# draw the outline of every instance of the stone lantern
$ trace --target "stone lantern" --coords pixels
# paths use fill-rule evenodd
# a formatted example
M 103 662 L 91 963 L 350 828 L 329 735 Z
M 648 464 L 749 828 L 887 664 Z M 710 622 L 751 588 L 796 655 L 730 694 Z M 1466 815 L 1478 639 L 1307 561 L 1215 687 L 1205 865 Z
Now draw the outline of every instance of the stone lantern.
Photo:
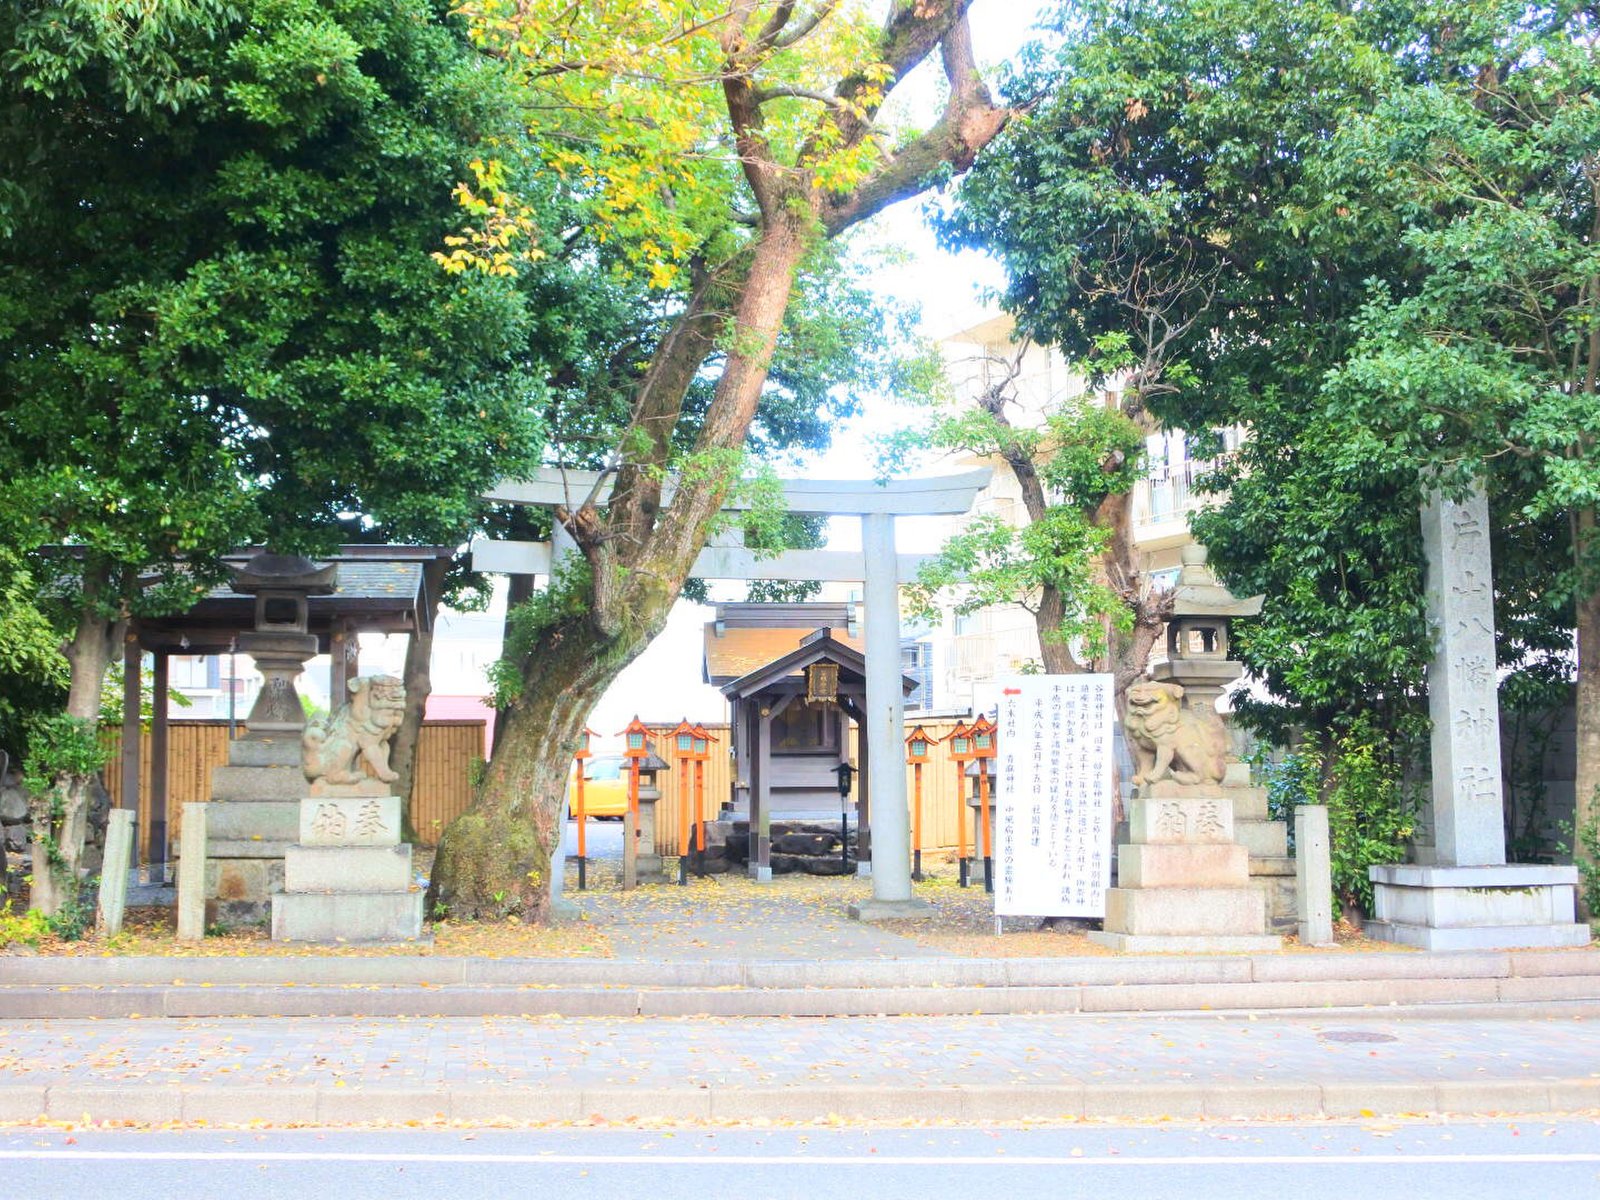
M 1234 618 L 1259 616 L 1265 596 L 1239 599 L 1218 582 L 1207 564 L 1208 550 L 1200 543 L 1191 543 L 1181 549 L 1182 565 L 1167 628 L 1168 661 L 1151 668 L 1153 679 L 1182 685 L 1186 707 L 1199 711 L 1215 712 L 1216 702 L 1225 688 L 1243 673 L 1243 664 L 1230 658 L 1230 624 Z
M 308 600 L 311 595 L 329 595 L 336 590 L 337 564 L 318 564 L 300 556 L 261 553 L 248 560 L 242 566 L 230 568 L 234 592 L 255 595 L 255 629 L 238 636 L 237 649 L 250 655 L 263 677 L 263 687 L 245 723 L 252 732 L 298 732 L 305 728 L 305 715 L 295 683 L 307 660 L 319 652 L 318 638 L 309 632 Z

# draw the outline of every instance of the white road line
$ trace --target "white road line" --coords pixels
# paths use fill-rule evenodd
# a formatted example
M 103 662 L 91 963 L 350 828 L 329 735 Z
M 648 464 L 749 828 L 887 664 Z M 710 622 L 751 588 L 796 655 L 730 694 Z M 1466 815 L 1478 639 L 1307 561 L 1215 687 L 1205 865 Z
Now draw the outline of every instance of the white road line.
M 1139 1167 L 1447 1164 L 1460 1165 L 1547 1164 L 1600 1164 L 1600 1153 L 1441 1154 L 1219 1155 L 1153 1156 L 1015 1156 L 1002 1154 L 977 1156 L 838 1155 L 726 1155 L 422 1153 L 418 1152 L 114 1151 L 32 1149 L 28 1150 L 0 1150 L 0 1161 L 35 1160 L 150 1162 L 406 1163 L 591 1166 L 598 1165 L 699 1166 L 826 1166 Z

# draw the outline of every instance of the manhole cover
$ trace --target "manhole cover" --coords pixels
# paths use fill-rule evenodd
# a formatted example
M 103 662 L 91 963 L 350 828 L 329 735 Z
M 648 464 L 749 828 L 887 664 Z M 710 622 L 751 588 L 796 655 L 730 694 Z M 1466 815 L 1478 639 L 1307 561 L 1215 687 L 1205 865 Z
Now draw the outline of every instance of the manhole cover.
M 1334 1030 L 1320 1033 L 1318 1036 L 1323 1040 L 1346 1043 L 1383 1043 L 1394 1042 L 1398 1040 L 1396 1036 L 1384 1033 L 1358 1030 Z

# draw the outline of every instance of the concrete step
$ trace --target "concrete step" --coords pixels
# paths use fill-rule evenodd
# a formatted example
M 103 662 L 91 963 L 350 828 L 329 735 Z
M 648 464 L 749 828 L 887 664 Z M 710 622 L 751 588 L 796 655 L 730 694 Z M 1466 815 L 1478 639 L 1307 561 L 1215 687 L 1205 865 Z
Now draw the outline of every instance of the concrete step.
M 212 802 L 268 800 L 296 800 L 308 794 L 309 784 L 299 765 L 228 766 L 214 767 L 212 775 Z
M 1234 827 L 1234 840 L 1246 847 L 1252 858 L 1279 858 L 1287 856 L 1287 827 L 1282 821 L 1248 820 L 1236 821 Z
M 109 958 L 0 958 L 0 1019 L 121 1017 L 566 1015 L 576 1017 L 687 1016 L 804 1016 L 1273 1011 L 1393 1012 L 1398 1005 L 1450 1016 L 1503 1008 L 1522 1014 L 1600 1016 L 1600 951 L 1421 953 L 1398 952 L 1362 954 L 1283 953 L 1180 957 L 816 962 L 647 962 L 322 956 L 233 959 Z
M 756 989 L 553 987 L 532 985 L 366 986 L 84 986 L 0 985 L 0 1020 L 145 1018 L 308 1017 L 476 1017 L 557 1016 L 574 1018 L 691 1016 L 732 1017 L 793 1017 L 981 1014 L 985 1015 L 1331 1011 L 1393 1014 L 1398 1008 L 1425 1010 L 1435 1017 L 1497 1009 L 1522 1017 L 1583 1015 L 1600 1018 L 1600 979 L 1568 976 L 1505 980 L 1282 981 L 1273 983 L 1140 985 L 1136 986 Z

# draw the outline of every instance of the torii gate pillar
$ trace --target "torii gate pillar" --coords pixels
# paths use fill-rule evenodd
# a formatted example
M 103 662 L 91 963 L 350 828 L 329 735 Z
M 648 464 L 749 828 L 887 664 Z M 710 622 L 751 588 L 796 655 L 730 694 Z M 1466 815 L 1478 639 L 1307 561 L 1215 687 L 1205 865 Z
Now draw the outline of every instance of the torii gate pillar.
M 898 577 L 893 514 L 873 513 L 861 515 L 864 560 L 864 608 L 866 675 L 866 727 L 861 731 L 868 748 L 867 759 L 873 863 L 873 899 L 848 906 L 852 918 L 870 920 L 905 917 L 928 908 L 926 902 L 913 898 L 910 873 L 910 836 L 904 765 L 898 750 L 904 738 L 904 705 L 901 677 Z

